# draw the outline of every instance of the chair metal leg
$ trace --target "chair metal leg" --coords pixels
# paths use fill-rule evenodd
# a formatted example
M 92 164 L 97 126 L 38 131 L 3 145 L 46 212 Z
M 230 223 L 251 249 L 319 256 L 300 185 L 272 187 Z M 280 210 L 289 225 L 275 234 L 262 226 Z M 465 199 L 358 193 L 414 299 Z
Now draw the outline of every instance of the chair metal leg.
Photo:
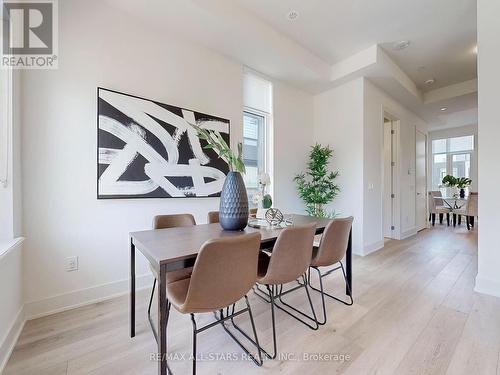
M 440 224 L 443 224 L 443 221 L 444 215 L 445 214 L 441 213 L 439 215 L 439 220 Z
M 318 267 L 312 267 L 310 268 L 315 268 L 318 273 L 320 280 L 338 269 L 342 270 L 344 280 L 347 288 L 349 292 L 349 297 L 350 301 L 348 302 L 345 301 L 340 299 L 339 298 L 325 292 L 320 289 L 315 288 L 311 283 L 311 280 L 309 280 L 309 285 L 312 289 L 325 295 L 331 298 L 348 306 L 354 305 L 353 304 L 353 300 L 352 295 L 349 284 L 347 281 L 347 277 L 346 274 L 345 269 L 342 262 L 339 262 L 340 266 L 326 272 L 327 273 L 321 274 L 321 273 Z
M 266 355 L 271 359 L 275 359 L 277 355 L 277 339 L 276 334 L 275 313 L 274 292 L 274 285 L 272 289 L 270 288 L 272 287 L 268 286 L 267 287 L 271 303 L 272 328 L 273 338 L 273 353 L 274 354 L 270 355 L 265 352 Z
M 303 324 L 307 326 L 313 330 L 318 330 L 319 326 L 318 322 L 308 287 L 308 283 L 305 274 L 302 277 L 302 279 L 304 284 L 299 284 L 299 286 L 283 292 L 283 285 L 280 286 L 280 290 L 276 296 L 280 302 L 280 303 L 311 321 L 314 322 L 314 325 L 311 324 L 292 313 L 278 304 L 276 304 L 276 307 L 294 318 Z M 292 291 L 304 286 L 306 293 L 313 316 L 312 317 L 308 315 L 287 303 L 282 299 L 283 295 L 287 294 Z
M 434 212 L 432 215 L 432 226 L 436 226 L 435 225 L 436 214 Z
M 254 292 L 254 294 L 267 303 L 271 303 L 271 300 L 269 299 L 267 291 L 262 290 L 257 283 L 252 288 L 252 289 Z
M 469 230 L 471 229 L 470 224 L 470 220 L 469 216 L 466 216 L 466 221 L 467 229 Z
M 236 304 L 233 303 L 231 313 L 228 306 L 225 317 L 222 310 L 220 309 L 221 319 L 199 330 L 200 331 L 220 323 L 226 332 L 240 347 L 252 360 L 259 367 L 263 365 L 263 362 L 261 352 L 261 348 L 259 342 L 251 309 L 247 296 L 245 296 L 245 299 L 247 307 L 245 309 L 235 312 L 235 308 Z M 245 347 L 227 327 L 224 323 L 227 320 L 231 320 L 232 325 L 249 341 L 256 346 L 257 350 L 257 358 Z M 253 339 L 235 323 L 234 318 L 244 312 L 248 312 L 250 317 L 254 337 Z
M 259 362 L 261 366 L 263 362 L 263 361 L 261 353 L 261 349 L 258 338 L 254 320 L 252 311 L 247 296 L 245 296 L 245 300 L 248 310 L 252 327 L 253 333 L 255 340 L 255 344 L 258 354 Z M 232 319 L 233 324 L 234 323 L 234 319 Z
M 193 327 L 193 334 L 192 353 L 193 358 L 192 361 L 192 375 L 196 375 L 196 367 L 197 347 L 197 327 L 195 317 L 193 313 L 190 313 Z
M 447 213 L 447 225 L 449 228 L 450 224 L 450 215 L 451 214 Z

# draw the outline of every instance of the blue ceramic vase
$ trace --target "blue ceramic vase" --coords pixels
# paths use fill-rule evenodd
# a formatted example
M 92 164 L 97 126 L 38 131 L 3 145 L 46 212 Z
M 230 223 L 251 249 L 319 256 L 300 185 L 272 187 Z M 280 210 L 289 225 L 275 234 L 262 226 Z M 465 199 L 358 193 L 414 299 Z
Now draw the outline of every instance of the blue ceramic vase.
M 226 230 L 242 230 L 247 226 L 249 214 L 248 199 L 245 185 L 241 173 L 230 171 L 226 177 L 222 190 L 220 199 L 219 220 L 221 227 Z

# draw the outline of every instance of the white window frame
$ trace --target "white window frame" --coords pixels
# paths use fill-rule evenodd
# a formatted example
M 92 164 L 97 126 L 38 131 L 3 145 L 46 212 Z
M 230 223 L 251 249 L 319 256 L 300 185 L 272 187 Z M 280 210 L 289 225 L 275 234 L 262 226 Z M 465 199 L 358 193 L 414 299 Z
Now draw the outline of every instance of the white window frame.
M 0 148 L 0 187 L 5 187 L 8 185 L 9 177 L 9 156 L 11 149 L 9 140 L 10 136 L 10 130 L 12 126 L 12 98 L 13 94 L 12 87 L 12 76 L 13 74 L 12 69 L 2 69 L 0 72 Z
M 453 155 L 470 155 L 470 166 L 471 170 L 470 175 L 471 177 L 473 175 L 472 170 L 474 163 L 474 159 L 476 140 L 476 136 L 473 134 L 468 134 L 464 135 L 454 136 L 449 137 L 432 139 L 431 146 L 432 157 L 431 160 L 431 175 L 433 178 L 434 168 L 434 155 L 446 155 L 446 175 L 453 175 Z M 462 138 L 465 137 L 472 137 L 472 149 L 468 150 L 450 151 L 450 144 L 449 140 L 455 138 Z M 438 141 L 441 140 L 446 140 L 446 152 L 434 152 L 433 143 L 434 141 Z M 435 186 L 433 181 L 431 181 L 432 188 L 434 191 Z M 443 189 L 440 183 L 438 187 L 439 189 Z M 457 177 L 463 177 L 461 176 L 454 176 Z
M 249 107 L 244 107 L 243 110 L 242 117 L 246 113 L 264 118 L 264 137 L 262 147 L 263 151 L 263 155 L 261 155 L 263 158 L 263 171 L 259 171 L 259 174 L 264 172 L 272 176 L 270 168 L 271 150 L 270 151 L 271 140 L 270 136 L 271 132 L 270 126 L 272 117 L 269 113 L 262 111 Z M 252 194 L 258 191 L 258 188 L 248 188 L 247 191 Z M 248 197 L 251 199 L 251 196 Z

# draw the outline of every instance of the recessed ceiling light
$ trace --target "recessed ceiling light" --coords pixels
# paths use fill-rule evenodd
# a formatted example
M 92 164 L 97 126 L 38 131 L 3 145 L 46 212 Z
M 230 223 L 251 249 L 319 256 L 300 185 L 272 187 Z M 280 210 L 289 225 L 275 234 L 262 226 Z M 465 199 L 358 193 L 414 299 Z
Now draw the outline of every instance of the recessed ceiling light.
M 431 78 L 427 80 L 424 82 L 426 85 L 431 85 L 435 83 L 435 79 L 433 78 Z
M 287 14 L 286 16 L 288 20 L 293 21 L 297 20 L 299 17 L 299 12 L 295 10 L 290 10 Z
M 440 108 L 440 111 L 444 111 L 443 112 L 447 110 L 449 108 L 445 107 Z
M 410 41 L 406 40 L 404 40 L 394 43 L 393 48 L 395 50 L 402 50 L 406 48 L 410 45 Z

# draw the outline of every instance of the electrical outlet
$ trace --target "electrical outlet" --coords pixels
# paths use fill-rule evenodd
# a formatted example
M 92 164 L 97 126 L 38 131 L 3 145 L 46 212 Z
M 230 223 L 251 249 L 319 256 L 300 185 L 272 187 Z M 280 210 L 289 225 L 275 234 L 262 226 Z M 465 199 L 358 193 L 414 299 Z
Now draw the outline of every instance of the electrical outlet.
M 65 261 L 65 269 L 67 272 L 74 271 L 78 270 L 78 257 L 76 256 L 72 256 L 74 257 L 67 257 Z

